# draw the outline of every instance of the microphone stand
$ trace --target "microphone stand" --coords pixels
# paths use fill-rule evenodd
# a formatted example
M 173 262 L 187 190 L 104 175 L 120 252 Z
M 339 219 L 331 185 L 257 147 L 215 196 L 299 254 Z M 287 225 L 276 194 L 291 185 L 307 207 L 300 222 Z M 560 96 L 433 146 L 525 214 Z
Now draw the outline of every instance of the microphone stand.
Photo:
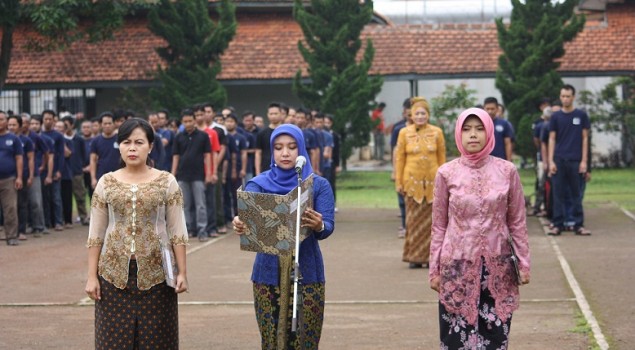
M 301 228 L 300 226 L 301 222 L 301 196 L 302 192 L 301 183 L 302 182 L 301 171 L 298 174 L 298 192 L 297 197 L 296 220 L 295 245 L 295 252 L 294 271 L 293 275 L 294 283 L 292 327 L 291 328 L 292 332 L 297 332 L 298 320 L 298 305 L 300 304 L 300 300 L 298 300 L 298 294 L 300 274 L 299 263 L 300 232 Z

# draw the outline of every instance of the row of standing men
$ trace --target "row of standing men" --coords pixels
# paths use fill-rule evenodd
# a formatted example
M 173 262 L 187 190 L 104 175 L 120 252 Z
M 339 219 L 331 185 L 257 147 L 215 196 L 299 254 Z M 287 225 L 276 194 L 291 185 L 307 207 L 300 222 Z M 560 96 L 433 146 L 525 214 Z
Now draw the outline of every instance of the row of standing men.
M 147 119 L 155 130 L 155 140 L 150 157 L 153 166 L 175 175 L 183 192 L 186 210 L 186 219 L 189 233 L 203 241 L 227 232 L 231 220 L 237 212 L 236 192 L 246 181 L 271 167 L 269 138 L 274 128 L 282 124 L 294 124 L 302 128 L 307 144 L 307 149 L 316 172 L 328 179 L 335 190 L 335 175 L 339 168 L 339 136 L 332 131 L 333 118 L 314 111 L 289 107 L 282 103 L 272 102 L 267 107 L 268 126 L 264 126 L 264 118 L 251 111 L 245 111 L 239 120 L 232 107 L 225 107 L 218 114 L 210 103 L 202 103 L 181 111 L 179 118 L 170 119 L 166 110 L 148 114 Z M 0 164 L 0 189 L 2 201 L 5 235 L 8 245 L 19 245 L 18 240 L 28 240 L 27 232 L 36 238 L 53 230 L 61 231 L 76 224 L 88 225 L 87 201 L 99 179 L 105 174 L 119 168 L 122 163 L 117 142 L 117 128 L 127 119 L 134 117 L 134 113 L 126 112 L 119 113 L 105 112 L 92 120 L 84 119 L 83 114 L 57 113 L 46 109 L 41 115 L 16 114 L 0 112 L 0 138 L 3 160 Z M 73 218 L 73 196 L 78 216 Z

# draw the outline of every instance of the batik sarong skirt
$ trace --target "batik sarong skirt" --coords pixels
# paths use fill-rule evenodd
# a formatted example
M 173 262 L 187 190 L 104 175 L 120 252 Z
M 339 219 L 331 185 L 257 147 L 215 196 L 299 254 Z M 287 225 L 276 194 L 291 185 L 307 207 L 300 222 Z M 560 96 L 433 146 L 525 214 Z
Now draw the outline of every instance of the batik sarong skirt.
M 441 302 L 439 302 L 440 344 L 440 350 L 504 350 L 508 349 L 508 339 L 510 331 L 512 315 L 509 315 L 506 322 L 502 322 L 497 313 L 495 307 L 495 301 L 487 287 L 487 281 L 489 274 L 484 263 L 481 278 L 481 291 L 478 306 L 478 316 L 476 325 L 470 325 L 465 318 L 461 315 L 449 313 Z
M 178 333 L 178 299 L 174 289 L 168 286 L 164 282 L 144 291 L 137 289 L 137 265 L 135 260 L 131 260 L 127 285 L 125 289 L 119 289 L 100 276 L 101 300 L 95 303 L 95 350 L 156 350 L 160 349 L 167 350 L 178 349 L 179 344 Z
M 405 262 L 420 264 L 424 264 L 429 262 L 431 238 L 432 212 L 432 205 L 427 203 L 425 200 L 421 203 L 417 203 L 412 197 L 405 196 L 406 218 L 406 233 L 402 260 Z
M 256 317 L 261 336 L 262 349 L 272 350 L 279 349 L 318 349 L 322 329 L 324 313 L 325 287 L 324 283 L 301 285 L 302 307 L 298 309 L 298 328 L 296 332 L 291 331 L 293 311 L 293 288 L 282 288 L 289 297 L 282 298 L 281 287 L 255 283 L 253 286 Z M 286 318 L 281 316 L 286 314 Z

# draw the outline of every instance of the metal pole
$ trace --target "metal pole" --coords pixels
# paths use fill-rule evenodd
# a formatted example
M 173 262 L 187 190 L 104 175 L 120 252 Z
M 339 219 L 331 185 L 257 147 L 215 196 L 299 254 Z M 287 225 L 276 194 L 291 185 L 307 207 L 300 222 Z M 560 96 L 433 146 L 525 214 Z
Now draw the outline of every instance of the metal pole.
M 299 273 L 300 275 L 299 266 L 299 255 L 300 237 L 301 209 L 301 183 L 302 179 L 301 176 L 301 172 L 298 175 L 298 193 L 297 197 L 296 220 L 295 246 L 294 277 L 293 311 L 292 322 L 292 332 L 297 332 L 298 314 L 298 293 Z

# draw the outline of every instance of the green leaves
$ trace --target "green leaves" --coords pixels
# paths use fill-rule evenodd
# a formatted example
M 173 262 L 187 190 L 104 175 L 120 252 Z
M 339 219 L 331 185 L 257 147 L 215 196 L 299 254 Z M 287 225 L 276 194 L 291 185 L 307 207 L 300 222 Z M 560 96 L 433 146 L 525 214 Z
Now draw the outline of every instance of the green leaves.
M 114 32 L 123 25 L 123 17 L 134 9 L 134 2 L 118 1 L 67 0 L 59 0 L 55 1 L 27 2 L 23 5 L 22 14 L 32 25 L 41 36 L 29 38 L 28 47 L 33 50 L 44 51 L 57 49 L 61 51 L 77 40 L 86 40 L 90 42 L 95 42 L 112 39 Z
M 334 128 L 342 137 L 342 159 L 347 159 L 350 155 L 353 147 L 365 146 L 368 142 L 372 124 L 368 114 L 381 87 L 383 80 L 379 77 L 372 77 L 368 75 L 374 56 L 374 48 L 370 39 L 363 43 L 360 37 L 362 31 L 372 18 L 372 1 L 360 2 L 356 0 L 312 0 L 310 10 L 305 9 L 301 0 L 296 0 L 293 13 L 304 34 L 304 40 L 298 43 L 299 52 L 307 63 L 310 81 L 303 81 L 301 69 L 297 71 L 293 84 L 293 91 L 306 107 L 313 108 L 334 115 Z M 357 60 L 358 52 L 364 48 L 361 58 Z
M 461 111 L 476 105 L 477 101 L 475 96 L 476 90 L 466 88 L 464 83 L 457 86 L 451 85 L 446 85 L 442 94 L 431 99 L 431 118 L 434 124 L 440 127 L 443 131 L 446 142 L 446 146 L 448 155 L 456 156 L 460 155 L 454 141 L 454 131 L 456 120 Z
M 224 0 L 217 4 L 218 21 L 214 23 L 208 12 L 208 1 L 204 0 L 180 1 L 162 0 L 148 14 L 148 27 L 156 35 L 165 39 L 167 46 L 155 50 L 167 65 L 167 68 L 157 67 L 157 76 L 162 83 L 160 88 L 151 89 L 150 93 L 156 104 L 175 112 L 200 102 L 209 102 L 217 106 L 225 105 L 227 98 L 226 91 L 216 79 L 221 70 L 220 56 L 226 49 L 236 33 L 237 23 L 235 13 L 235 5 L 229 0 Z
M 500 18 L 496 20 L 499 45 L 503 52 L 499 59 L 499 65 L 496 75 L 496 86 L 501 93 L 508 111 L 509 119 L 517 130 L 517 152 L 524 156 L 532 156 L 534 149 L 531 140 L 531 135 L 523 133 L 520 127 L 521 121 L 526 118 L 525 125 L 530 125 L 531 120 L 539 114 L 538 105 L 542 98 L 547 97 L 554 99 L 558 97 L 560 88 L 563 84 L 557 70 L 560 65 L 558 60 L 565 55 L 564 44 L 572 40 L 584 27 L 584 17 L 573 13 L 577 0 L 567 0 L 556 2 L 549 0 L 512 0 L 513 7 L 510 24 L 506 26 Z
M 585 108 L 591 119 L 592 124 L 597 131 L 617 132 L 621 135 L 622 147 L 619 153 L 621 161 L 632 166 L 634 164 L 633 159 L 635 152 L 635 77 L 618 77 L 600 91 L 596 93 L 584 90 L 579 92 L 577 100 L 583 109 Z

